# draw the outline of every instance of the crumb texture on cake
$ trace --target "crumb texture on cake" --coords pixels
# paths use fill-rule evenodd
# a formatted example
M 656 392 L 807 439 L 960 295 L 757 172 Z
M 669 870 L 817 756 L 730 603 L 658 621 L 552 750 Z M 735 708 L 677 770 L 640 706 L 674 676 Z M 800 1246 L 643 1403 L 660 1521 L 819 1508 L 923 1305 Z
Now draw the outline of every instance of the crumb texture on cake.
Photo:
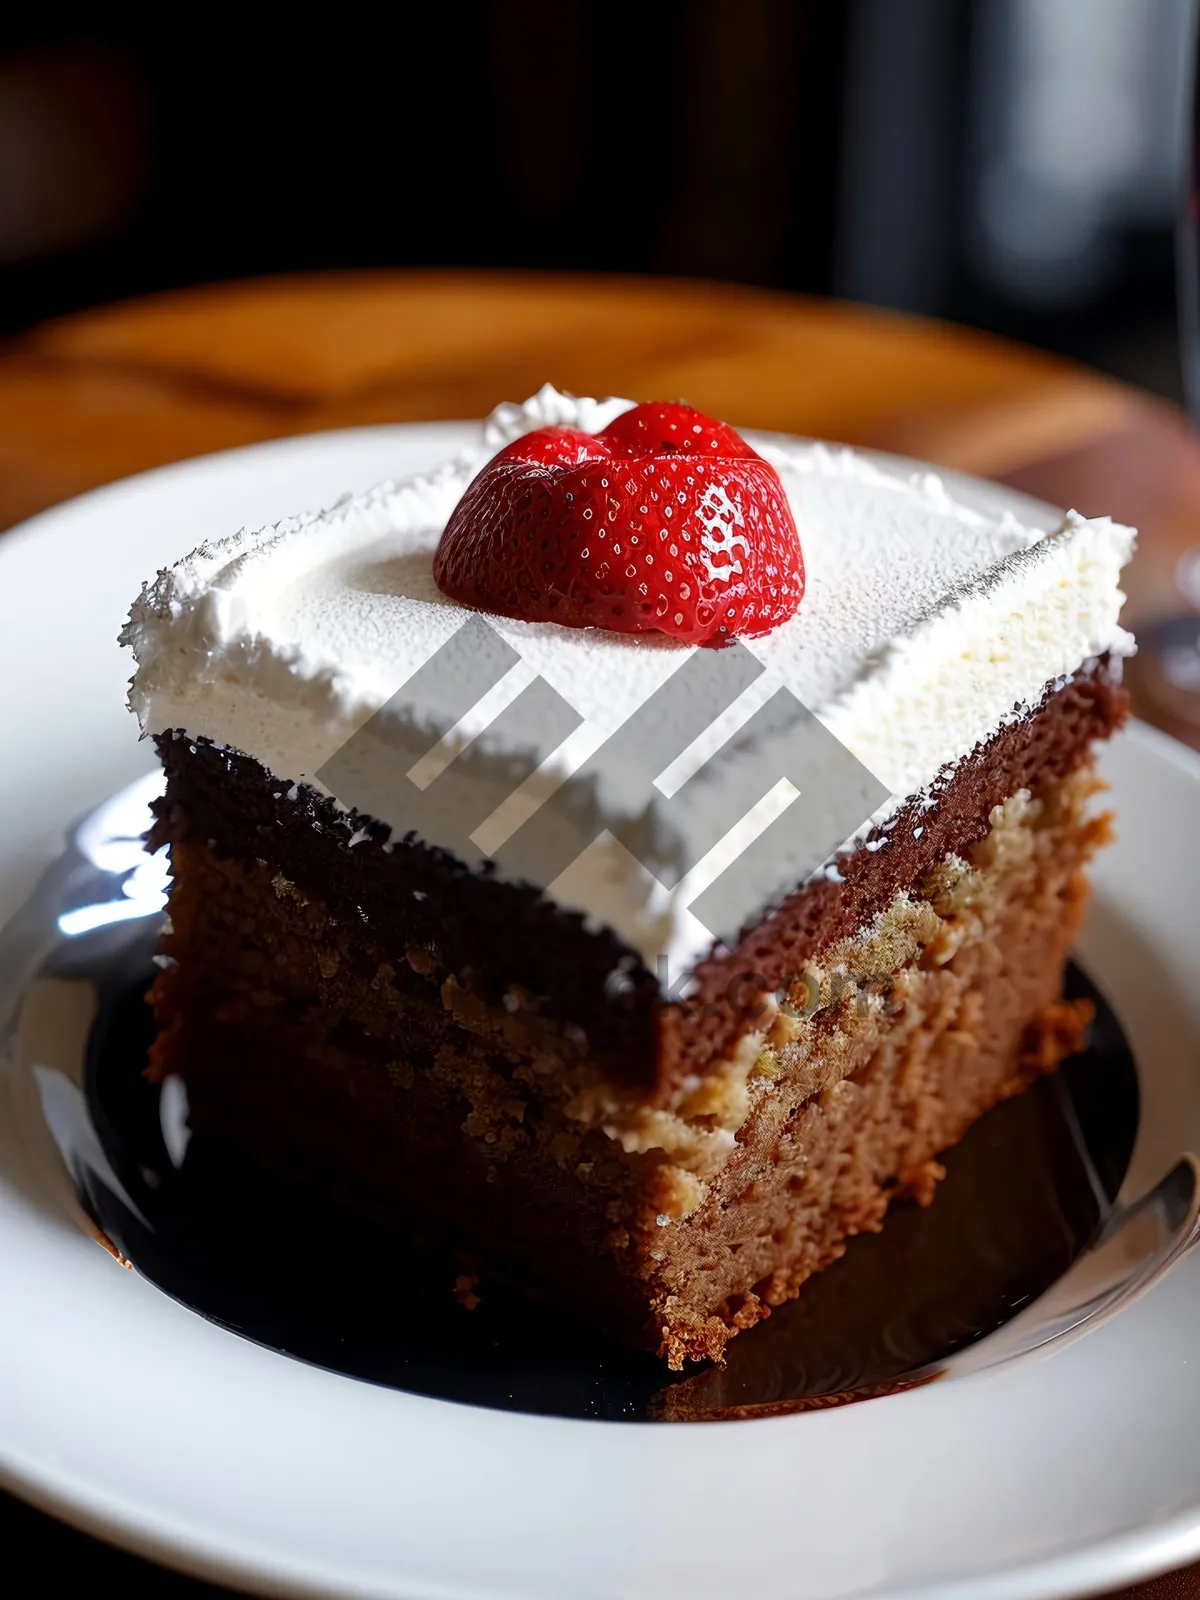
M 424 942 L 386 943 L 267 859 L 232 860 L 184 829 L 174 846 L 169 962 L 151 992 L 159 1027 L 151 1071 L 184 1077 L 195 1127 L 228 1140 L 289 1177 L 323 1185 L 346 1204 L 515 1268 L 531 1287 L 680 1362 L 720 1354 L 730 1335 L 760 1319 L 839 1253 L 851 1234 L 876 1227 L 894 1197 L 928 1199 L 939 1175 L 935 1157 L 991 1105 L 1055 1064 L 1074 1042 L 1076 1021 L 1058 1005 L 1061 970 L 1087 898 L 1082 868 L 1108 827 L 1087 808 L 1096 784 L 1087 760 L 1065 775 L 993 806 L 981 839 L 940 859 L 852 934 L 820 946 L 770 1015 L 749 1019 L 739 1049 L 707 1075 L 684 1083 L 670 1110 L 608 1082 L 581 1029 L 540 1015 L 536 996 L 513 985 L 495 1006 L 472 990 L 470 972 L 446 972 Z
M 260 859 L 322 899 L 338 922 L 358 929 L 384 949 L 423 948 L 443 978 L 452 975 L 468 1003 L 496 1011 L 520 1001 L 523 1014 L 535 1010 L 545 1036 L 571 1027 L 604 1082 L 626 1086 L 636 1099 L 666 1110 L 677 1105 L 685 1080 L 737 1055 L 756 987 L 775 992 L 824 947 L 856 932 L 948 854 L 962 855 L 986 832 L 991 809 L 1010 795 L 1066 775 L 1085 758 L 1091 740 L 1107 735 L 1125 715 L 1125 695 L 1103 663 L 1054 689 L 1035 713 L 1007 726 L 943 776 L 929 795 L 916 797 L 837 860 L 837 873 L 814 876 L 724 952 L 714 952 L 695 967 L 687 1004 L 662 995 L 657 977 L 611 929 L 598 927 L 534 889 L 476 872 L 419 840 L 396 846 L 368 816 L 343 812 L 308 785 L 283 787 L 255 761 L 182 735 L 158 740 L 169 783 L 155 838 L 176 848 L 192 837 L 211 843 L 217 854 L 249 865 Z

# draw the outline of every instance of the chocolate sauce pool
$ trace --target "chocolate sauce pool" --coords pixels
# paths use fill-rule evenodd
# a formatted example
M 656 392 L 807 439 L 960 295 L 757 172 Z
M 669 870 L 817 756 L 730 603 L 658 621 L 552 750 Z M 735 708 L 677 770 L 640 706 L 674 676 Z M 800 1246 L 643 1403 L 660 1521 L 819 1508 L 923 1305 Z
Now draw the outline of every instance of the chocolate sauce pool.
M 1098 1010 L 1086 1050 L 1022 1095 L 991 1110 L 943 1160 L 948 1172 L 931 1207 L 896 1203 L 882 1233 L 852 1240 L 843 1259 L 809 1281 L 795 1300 L 731 1343 L 726 1367 L 699 1367 L 678 1376 L 653 1357 L 628 1351 L 501 1285 L 485 1284 L 473 1311 L 455 1299 L 456 1265 L 451 1259 L 416 1253 L 391 1234 L 343 1217 L 317 1197 L 264 1179 L 197 1135 L 177 1168 L 171 1163 L 160 1127 L 159 1090 L 141 1076 L 153 1025 L 142 998 L 150 977 L 148 945 L 101 980 L 102 1005 L 89 1045 L 86 1088 L 102 1146 L 142 1220 L 93 1175 L 83 1197 L 100 1226 L 137 1269 L 171 1296 L 215 1322 L 276 1351 L 355 1378 L 452 1401 L 544 1414 L 612 1420 L 703 1420 L 773 1414 L 858 1399 L 904 1387 L 906 1377 L 995 1330 L 1056 1280 L 1097 1235 L 1130 1160 L 1139 1115 L 1133 1056 L 1109 1007 L 1081 972 L 1071 968 L 1066 993 L 1091 998 Z

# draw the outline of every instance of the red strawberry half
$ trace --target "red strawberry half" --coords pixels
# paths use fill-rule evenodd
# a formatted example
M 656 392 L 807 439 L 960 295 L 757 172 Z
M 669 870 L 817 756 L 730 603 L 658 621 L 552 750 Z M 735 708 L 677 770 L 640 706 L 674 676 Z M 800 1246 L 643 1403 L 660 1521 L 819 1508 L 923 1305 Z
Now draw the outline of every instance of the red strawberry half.
M 472 481 L 447 524 L 434 558 L 433 574 L 441 591 L 468 606 L 515 618 L 626 632 L 658 631 L 692 644 L 721 645 L 738 636 L 763 635 L 795 613 L 804 591 L 804 565 L 797 531 L 779 474 L 732 429 L 683 404 L 651 403 L 627 411 L 595 435 L 564 427 L 535 430 L 502 449 Z

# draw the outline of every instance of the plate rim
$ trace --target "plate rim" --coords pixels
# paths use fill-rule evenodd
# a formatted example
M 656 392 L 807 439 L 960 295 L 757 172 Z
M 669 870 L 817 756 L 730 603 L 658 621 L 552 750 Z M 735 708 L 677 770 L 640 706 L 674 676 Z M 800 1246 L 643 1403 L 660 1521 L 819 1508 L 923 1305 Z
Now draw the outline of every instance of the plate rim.
M 1084 1542 L 1039 1563 L 1018 1563 L 963 1582 L 956 1577 L 942 1578 L 929 1587 L 878 1590 L 879 1600 L 1079 1600 L 1087 1595 L 1139 1584 L 1200 1560 L 1200 1496 L 1195 1503 L 1148 1528 L 1131 1529 L 1094 1542 Z M 134 1555 L 190 1577 L 227 1586 L 234 1585 L 252 1595 L 297 1600 L 379 1600 L 380 1590 L 342 1586 L 331 1588 L 298 1572 L 286 1576 L 278 1566 L 272 1571 L 235 1556 L 223 1557 L 179 1526 L 175 1539 L 121 1513 L 115 1498 L 104 1512 L 100 1497 L 59 1493 L 32 1472 L 22 1480 L 0 1459 L 0 1487 L 24 1503 L 117 1550 Z M 412 1600 L 477 1600 L 478 1590 L 445 1587 L 412 1592 Z M 1151 1532 L 1156 1543 L 1152 1557 L 1144 1547 Z M 658 1425 L 609 1423 L 607 1427 L 652 1427 Z M 747 1427 L 760 1423 L 739 1422 L 720 1426 Z M 496 1600 L 510 1600 L 499 1589 Z

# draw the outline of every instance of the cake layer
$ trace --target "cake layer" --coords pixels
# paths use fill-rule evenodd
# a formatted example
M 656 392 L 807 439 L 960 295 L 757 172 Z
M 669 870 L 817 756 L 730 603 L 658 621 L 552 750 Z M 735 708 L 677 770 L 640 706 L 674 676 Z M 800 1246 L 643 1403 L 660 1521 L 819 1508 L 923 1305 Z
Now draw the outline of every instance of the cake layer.
M 839 858 L 837 870 L 800 885 L 774 915 L 750 929 L 733 948 L 700 964 L 688 995 L 663 996 L 657 978 L 610 929 L 597 927 L 530 888 L 468 870 L 457 860 L 418 841 L 394 845 L 370 818 L 341 814 L 325 796 L 303 784 L 289 795 L 255 760 L 174 734 L 158 740 L 169 781 L 153 843 L 211 843 L 218 856 L 249 866 L 259 860 L 322 901 L 339 924 L 360 930 L 382 948 L 412 953 L 391 980 L 418 995 L 453 978 L 457 993 L 490 1013 L 516 1007 L 561 1048 L 584 1054 L 604 1083 L 627 1087 L 639 1100 L 669 1110 L 678 1104 L 688 1076 L 720 1070 L 755 1026 L 763 995 L 786 989 L 818 949 L 855 933 L 948 854 L 964 854 L 988 831 L 990 811 L 1012 794 L 1063 778 L 1085 759 L 1090 740 L 1107 736 L 1125 715 L 1125 695 L 1102 663 L 1053 690 L 1030 716 L 1007 725 L 921 797 L 904 804 L 874 836 Z
M 692 649 L 655 634 L 628 636 L 476 615 L 448 600 L 433 584 L 430 563 L 445 521 L 474 473 L 503 442 L 552 421 L 596 430 L 630 402 L 576 400 L 546 390 L 522 407 L 502 407 L 481 430 L 468 430 L 464 453 L 428 476 L 343 501 L 329 511 L 205 546 L 149 586 L 134 607 L 125 637 L 138 658 L 130 700 L 148 732 L 179 729 L 251 756 L 289 792 L 292 782 L 319 784 L 329 762 L 381 711 L 428 736 L 423 782 L 458 758 L 494 768 L 497 803 L 470 836 L 482 855 L 499 861 L 512 834 L 688 661 Z M 802 540 L 809 587 L 794 618 L 745 647 L 764 669 L 724 711 L 718 707 L 692 748 L 657 776 L 656 789 L 667 795 L 785 689 L 878 779 L 888 814 L 1041 700 L 1046 687 L 1105 653 L 1114 661 L 1132 646 L 1118 623 L 1118 573 L 1131 548 L 1131 530 L 1071 515 L 1052 531 L 986 515 L 954 499 L 931 475 L 898 476 L 855 454 L 793 440 L 753 439 L 781 474 Z M 561 904 L 602 918 L 653 973 L 664 955 L 668 987 L 719 943 L 736 943 L 738 926 L 707 927 L 691 910 L 704 879 L 658 882 L 626 848 L 603 836 L 566 872 L 538 884 Z M 464 627 L 485 624 L 512 659 L 493 681 L 474 683 L 466 666 L 453 668 L 442 699 L 454 709 L 445 727 L 405 691 Z M 420 811 L 423 841 L 462 853 L 458 833 L 429 806 Z M 539 733 L 510 734 L 536 687 L 562 717 L 530 716 Z M 754 839 L 772 813 L 760 794 L 738 823 L 738 841 Z M 605 803 L 612 814 L 640 818 L 646 795 L 616 787 Z M 502 776 L 520 761 L 537 768 L 508 793 Z
M 549 1029 L 520 1003 L 490 1007 L 442 970 L 429 949 L 334 908 L 307 878 L 282 870 L 271 833 L 259 834 L 253 857 L 225 851 L 189 821 L 177 777 L 163 817 L 173 836 L 172 959 L 151 993 L 160 1028 L 151 1071 L 180 1074 L 188 1086 L 192 1125 L 231 1141 L 262 1164 L 328 1188 L 343 1202 L 517 1270 L 530 1287 L 682 1362 L 687 1357 L 718 1356 L 730 1335 L 768 1313 L 904 1193 L 928 1200 L 938 1175 L 934 1157 L 990 1105 L 1056 1063 L 1077 1038 L 1080 1019 L 1056 1004 L 1063 961 L 1085 905 L 1082 866 L 1106 829 L 1086 814 L 1093 783 L 1086 755 L 1067 774 L 1019 791 L 985 815 L 983 834 L 959 853 L 943 851 L 846 937 L 821 939 L 771 1022 L 725 1070 L 684 1084 L 676 1108 L 613 1125 L 605 1087 L 567 1025 Z M 207 768 L 219 758 L 199 748 L 190 761 Z

